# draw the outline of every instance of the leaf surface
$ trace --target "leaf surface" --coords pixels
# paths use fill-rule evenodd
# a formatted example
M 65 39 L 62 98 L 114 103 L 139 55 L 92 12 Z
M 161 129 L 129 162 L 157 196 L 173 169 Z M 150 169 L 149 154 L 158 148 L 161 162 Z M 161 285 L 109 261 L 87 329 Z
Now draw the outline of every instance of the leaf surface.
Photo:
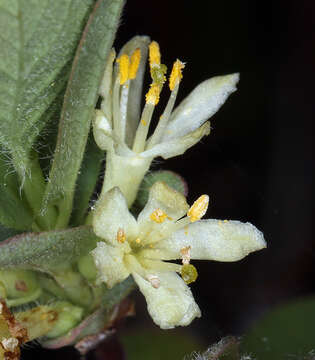
M 16 169 L 20 175 L 24 176 L 27 171 L 27 165 L 28 153 L 46 120 L 44 113 L 64 86 L 69 75 L 70 63 L 87 16 L 94 1 L 90 0 L 53 0 L 0 0 L 0 42 L 1 46 L 0 65 L 0 142 L 4 148 L 10 152 Z
M 70 264 L 81 256 L 86 254 L 93 249 L 96 245 L 97 238 L 94 233 L 92 227 L 88 226 L 73 228 L 66 230 L 53 231 L 38 233 L 24 233 L 8 239 L 0 243 L 0 269 L 30 269 L 44 271 L 56 270 L 57 267 L 64 264 Z

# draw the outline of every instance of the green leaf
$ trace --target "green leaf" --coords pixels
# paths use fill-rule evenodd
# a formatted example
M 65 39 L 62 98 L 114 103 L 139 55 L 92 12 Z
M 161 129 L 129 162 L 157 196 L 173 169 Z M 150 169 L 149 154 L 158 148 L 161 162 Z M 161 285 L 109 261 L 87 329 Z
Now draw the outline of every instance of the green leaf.
M 257 322 L 243 339 L 241 346 L 243 351 L 256 357 L 260 360 L 298 359 L 302 360 L 313 359 L 312 354 L 315 350 L 315 343 L 314 339 L 315 329 L 315 297 L 313 296 L 294 301 L 275 308 L 265 314 L 262 319 Z
M 67 230 L 53 231 L 38 233 L 25 233 L 18 235 L 0 243 L 0 269 L 29 269 L 45 271 L 56 271 L 57 268 L 65 264 L 69 264 L 90 251 L 96 246 L 97 238 L 94 233 L 92 227 L 86 226 L 72 228 Z
M 62 228 L 67 225 L 71 212 L 75 186 L 79 170 L 81 166 L 91 122 L 98 95 L 98 91 L 103 74 L 107 58 L 113 42 L 124 0 L 98 0 L 90 16 L 75 57 L 66 93 L 62 111 L 56 148 L 44 203 L 44 212 L 48 205 L 54 204 L 59 208 L 60 216 L 56 228 Z
M 11 154 L 12 160 L 19 175 L 23 178 L 28 170 L 28 153 L 45 122 L 44 113 L 65 85 L 69 72 L 69 64 L 72 58 L 88 13 L 94 0 L 83 0 L 79 1 L 71 0 L 1 0 L 0 5 L 0 41 L 1 45 L 0 64 L 0 142 Z
M 75 191 L 75 195 L 73 209 L 72 219 L 71 224 L 78 226 L 84 223 L 84 219 L 87 213 L 90 201 L 96 186 L 100 173 L 102 160 L 104 159 L 104 151 L 97 146 L 95 142 L 92 134 L 90 134 L 87 145 L 86 150 L 81 168 L 79 174 L 77 183 Z

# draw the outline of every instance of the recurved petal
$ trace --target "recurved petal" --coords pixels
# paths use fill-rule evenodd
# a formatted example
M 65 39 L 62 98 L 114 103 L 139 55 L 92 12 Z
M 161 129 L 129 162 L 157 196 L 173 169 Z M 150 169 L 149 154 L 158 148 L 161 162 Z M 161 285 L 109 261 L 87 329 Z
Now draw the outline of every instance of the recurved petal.
M 133 238 L 137 236 L 138 228 L 136 220 L 129 211 L 125 198 L 118 187 L 114 187 L 103 195 L 98 201 L 95 209 L 93 213 L 93 229 L 97 236 L 110 242 L 112 245 L 124 247 L 128 245 L 127 242 L 120 244 L 117 240 L 117 233 L 120 228 L 125 232 L 127 238 Z
M 157 258 L 166 260 L 177 259 L 181 258 L 180 250 L 185 247 L 190 246 L 190 255 L 192 259 L 213 260 L 227 262 L 240 260 L 252 252 L 265 248 L 266 244 L 262 233 L 256 227 L 249 223 L 244 223 L 237 221 L 225 221 L 210 219 L 197 221 L 175 232 L 166 239 L 157 243 L 154 249 L 148 250 L 142 255 L 149 259 Z
M 164 141 L 156 145 L 150 149 L 142 153 L 141 152 L 141 157 L 145 157 L 152 158 L 160 156 L 166 159 L 180 155 L 184 153 L 188 149 L 200 141 L 203 136 L 209 135 L 210 131 L 210 122 L 207 122 L 198 128 L 194 131 L 183 136 L 170 139 Z
M 96 248 L 90 252 L 94 259 L 95 264 L 98 270 L 98 275 L 97 282 L 105 282 L 110 289 L 116 284 L 122 281 L 128 277 L 130 273 L 124 264 L 123 258 L 124 254 L 123 249 L 109 245 L 103 242 L 98 242 Z
M 183 195 L 162 182 L 156 182 L 151 186 L 149 193 L 149 197 L 147 202 L 145 206 L 138 216 L 138 223 L 140 231 L 141 231 L 147 222 L 154 224 L 158 227 L 162 227 L 162 224 L 156 223 L 152 220 L 151 214 L 158 209 L 162 211 L 167 217 L 163 219 L 165 222 L 170 221 L 175 221 L 184 215 L 185 215 L 189 208 L 189 206 L 186 201 L 186 199 Z
M 136 273 L 133 273 L 134 278 L 144 296 L 145 296 L 148 310 L 154 322 L 163 329 L 168 329 L 173 328 L 176 326 L 185 326 L 190 324 L 194 318 L 202 316 L 200 310 L 194 299 L 192 294 L 189 288 L 177 274 L 173 272 L 169 272 L 165 273 L 154 273 L 158 278 L 160 282 L 160 286 L 157 288 L 153 287 L 150 282 L 144 279 Z
M 193 131 L 199 127 L 215 113 L 223 104 L 231 93 L 236 90 L 236 85 L 239 79 L 239 73 L 228 75 L 214 77 L 203 82 L 194 89 L 181 103 L 173 112 L 169 123 L 166 129 L 163 141 L 167 141 L 171 139 L 185 135 Z

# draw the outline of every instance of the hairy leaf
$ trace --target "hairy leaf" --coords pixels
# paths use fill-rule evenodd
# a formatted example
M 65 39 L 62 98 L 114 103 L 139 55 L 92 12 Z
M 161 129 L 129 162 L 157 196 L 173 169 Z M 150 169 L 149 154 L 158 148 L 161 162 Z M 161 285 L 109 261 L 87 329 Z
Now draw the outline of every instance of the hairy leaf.
M 94 248 L 96 243 L 97 239 L 91 227 L 85 226 L 74 228 L 66 230 L 53 231 L 38 233 L 24 233 L 8 239 L 0 243 L 0 269 L 29 269 L 46 271 L 55 270 L 60 264 L 69 264 L 81 256 L 86 254 Z
M 76 187 L 73 209 L 72 219 L 71 223 L 76 226 L 77 226 L 83 223 L 88 209 L 89 204 L 97 183 L 101 168 L 101 163 L 104 158 L 104 152 L 97 146 L 95 142 L 92 134 L 90 134 L 85 153 L 82 165 L 80 170 Z
M 23 176 L 27 170 L 27 163 L 28 153 L 45 120 L 44 113 L 64 86 L 69 73 L 69 64 L 73 56 L 81 32 L 94 0 L 53 0 L 0 0 L 0 40 L 1 46 L 0 65 L 0 143 L 11 153 L 13 162 L 19 174 Z
M 113 42 L 124 0 L 98 0 L 90 16 L 75 57 L 66 93 L 62 111 L 56 149 L 44 203 L 44 212 L 48 205 L 55 204 L 59 208 L 60 216 L 56 227 L 61 228 L 66 226 L 70 217 L 75 186 L 84 153 L 90 125 L 98 95 L 98 91 L 105 67 L 107 57 Z

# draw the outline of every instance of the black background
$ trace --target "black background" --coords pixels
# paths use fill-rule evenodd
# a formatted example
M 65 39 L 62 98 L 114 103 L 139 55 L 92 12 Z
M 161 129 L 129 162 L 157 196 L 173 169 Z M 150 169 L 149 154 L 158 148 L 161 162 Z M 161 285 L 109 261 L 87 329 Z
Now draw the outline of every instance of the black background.
M 237 263 L 195 262 L 199 272 L 198 282 L 191 287 L 203 313 L 202 319 L 194 322 L 192 329 L 201 336 L 213 341 L 227 334 L 241 334 L 255 319 L 272 306 L 294 298 L 314 292 L 313 196 L 312 181 L 313 176 L 312 141 L 313 137 L 314 69 L 315 60 L 314 33 L 314 2 L 310 0 L 264 1 L 242 0 L 200 1 L 155 1 L 129 0 L 124 12 L 115 46 L 118 50 L 131 36 L 145 34 L 159 42 L 164 63 L 170 68 L 176 57 L 187 63 L 178 99 L 183 99 L 199 82 L 216 75 L 240 72 L 241 79 L 237 91 L 212 119 L 212 133 L 183 156 L 164 161 L 158 159 L 153 169 L 171 169 L 181 174 L 188 182 L 190 203 L 202 193 L 210 194 L 211 203 L 206 217 L 247 221 L 251 222 L 264 232 L 268 248 Z M 137 321 L 144 322 L 149 327 L 153 326 L 146 313 L 142 299 L 138 295 L 139 300 Z M 70 359 L 70 352 L 66 350 L 44 356 L 53 358 L 66 356 Z M 24 352 L 24 358 L 42 356 L 38 350 Z M 115 359 L 98 355 L 99 359 Z

